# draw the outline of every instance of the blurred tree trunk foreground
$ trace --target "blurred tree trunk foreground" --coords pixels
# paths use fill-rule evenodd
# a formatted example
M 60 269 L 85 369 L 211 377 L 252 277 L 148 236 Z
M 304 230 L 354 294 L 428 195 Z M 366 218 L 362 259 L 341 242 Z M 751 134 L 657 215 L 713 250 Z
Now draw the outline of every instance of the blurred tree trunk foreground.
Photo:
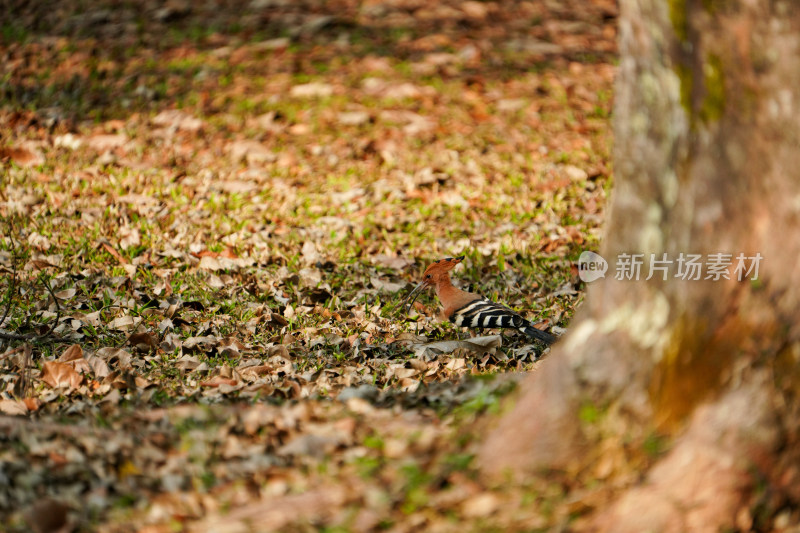
M 638 464 L 653 464 L 642 477 L 619 480 L 613 504 L 595 510 L 591 529 L 621 531 L 716 531 L 721 527 L 749 528 L 765 512 L 800 502 L 800 289 L 800 59 L 800 7 L 796 2 L 759 0 L 699 1 L 621 0 L 620 61 L 615 99 L 615 184 L 602 254 L 612 266 L 620 253 L 642 253 L 646 258 L 639 281 L 615 280 L 613 265 L 605 278 L 590 285 L 588 295 L 566 338 L 525 382 L 518 402 L 486 439 L 478 459 L 488 475 L 529 475 L 541 469 L 613 482 L 609 461 L 636 470 L 637 448 L 657 434 L 672 438 L 669 450 Z M 650 254 L 675 260 L 681 254 L 720 254 L 762 255 L 757 280 L 738 280 L 731 265 L 728 279 L 692 281 L 677 278 L 674 263 L 665 282 L 660 271 L 646 282 Z

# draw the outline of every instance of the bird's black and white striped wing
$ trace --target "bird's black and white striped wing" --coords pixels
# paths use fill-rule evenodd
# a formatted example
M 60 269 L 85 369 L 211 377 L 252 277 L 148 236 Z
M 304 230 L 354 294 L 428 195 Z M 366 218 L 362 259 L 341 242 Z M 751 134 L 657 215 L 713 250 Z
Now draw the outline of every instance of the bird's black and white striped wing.
M 479 298 L 454 311 L 450 319 L 456 326 L 476 328 L 513 328 L 518 329 L 528 322 L 525 319 L 511 310 L 503 306 L 484 298 Z
M 484 298 L 479 298 L 454 311 L 450 318 L 451 322 L 460 327 L 481 328 L 511 328 L 516 329 L 530 337 L 547 343 L 551 344 L 558 338 L 553 335 L 535 328 L 524 318 L 510 309 Z

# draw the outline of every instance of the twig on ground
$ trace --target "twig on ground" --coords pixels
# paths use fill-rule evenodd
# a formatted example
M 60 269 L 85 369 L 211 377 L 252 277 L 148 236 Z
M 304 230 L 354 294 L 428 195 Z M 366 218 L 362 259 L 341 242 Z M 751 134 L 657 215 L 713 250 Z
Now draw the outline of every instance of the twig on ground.
M 10 312 L 14 292 L 16 288 L 16 269 L 17 263 L 14 251 L 13 239 L 10 239 L 12 243 L 11 248 L 12 255 L 11 259 L 12 263 L 12 275 L 6 296 L 7 297 L 6 306 L 1 319 L 0 317 L 0 325 L 3 325 Z
M 57 298 L 54 293 L 48 282 L 42 280 L 42 282 L 49 293 L 52 297 L 55 303 L 57 310 L 57 315 L 55 319 L 52 323 L 48 331 L 41 336 L 47 336 L 51 335 L 60 320 L 61 308 Z
M 24 344 L 23 346 L 19 346 L 16 348 L 10 349 L 5 352 L 6 353 L 0 354 L 0 361 L 6 358 L 16 354 L 24 350 L 25 349 Z

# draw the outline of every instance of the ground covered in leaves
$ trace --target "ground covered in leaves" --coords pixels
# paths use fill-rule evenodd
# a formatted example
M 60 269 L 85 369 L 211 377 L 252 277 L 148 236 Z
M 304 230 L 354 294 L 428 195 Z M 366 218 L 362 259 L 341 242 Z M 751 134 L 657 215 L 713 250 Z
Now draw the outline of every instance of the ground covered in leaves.
M 473 447 L 489 413 L 543 353 L 514 334 L 470 340 L 467 333 L 437 320 L 438 303 L 428 294 L 406 315 L 401 302 L 429 261 L 464 253 L 467 260 L 453 272 L 458 283 L 504 303 L 560 333 L 583 296 L 572 264 L 583 249 L 596 249 L 609 182 L 609 133 L 616 13 L 614 2 L 426 2 L 417 0 L 321 1 L 229 0 L 203 3 L 173 1 L 12 2 L 2 19 L 0 50 L 0 272 L 0 517 L 10 531 L 55 531 L 64 526 L 82 531 L 413 530 L 533 530 L 566 525 L 589 504 L 564 501 L 564 485 L 540 479 L 526 486 L 483 487 L 471 463 Z

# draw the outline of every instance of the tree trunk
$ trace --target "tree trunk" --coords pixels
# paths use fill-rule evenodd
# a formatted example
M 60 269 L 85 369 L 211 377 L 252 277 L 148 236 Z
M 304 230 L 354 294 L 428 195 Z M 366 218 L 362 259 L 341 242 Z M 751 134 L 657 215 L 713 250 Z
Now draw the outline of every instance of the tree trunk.
M 593 467 L 616 453 L 631 465 L 640 445 L 661 434 L 674 438 L 670 451 L 660 456 L 639 485 L 629 482 L 614 504 L 591 522 L 592 528 L 619 531 L 716 531 L 721 527 L 744 527 L 752 517 L 747 511 L 763 493 L 754 491 L 757 484 L 767 483 L 771 507 L 800 502 L 800 445 L 798 438 L 800 375 L 800 269 L 795 266 L 800 256 L 800 6 L 794 2 L 761 0 L 697 1 L 621 0 L 620 59 L 615 106 L 615 186 L 602 254 L 610 262 L 607 277 L 590 285 L 588 295 L 566 338 L 525 382 L 518 403 L 486 439 L 479 458 L 484 471 L 493 476 L 508 471 L 522 476 L 545 468 L 592 476 Z M 715 253 L 731 254 L 728 279 L 692 281 L 676 278 L 679 254 L 702 254 L 704 279 Z M 614 279 L 621 254 L 645 254 L 639 281 Z M 648 280 L 651 253 L 660 259 L 672 260 L 666 281 L 659 270 Z M 750 267 L 759 253 L 758 276 L 735 270 L 740 252 Z M 624 451 L 600 444 L 612 433 L 629 443 Z M 612 428 L 599 437 L 597 427 Z

